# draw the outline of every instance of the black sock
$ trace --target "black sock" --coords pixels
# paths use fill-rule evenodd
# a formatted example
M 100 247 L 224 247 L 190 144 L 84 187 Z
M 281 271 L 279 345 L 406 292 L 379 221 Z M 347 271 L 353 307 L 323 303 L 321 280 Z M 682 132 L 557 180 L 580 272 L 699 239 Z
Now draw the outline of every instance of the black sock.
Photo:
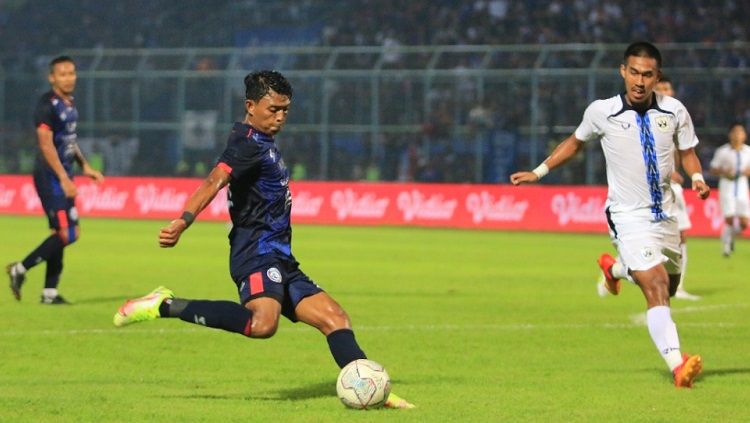
M 179 318 L 180 315 L 191 300 L 184 299 L 178 298 L 166 298 L 162 303 L 159 308 L 160 317 L 175 318 Z
M 170 302 L 164 301 L 159 313 L 166 317 L 178 317 L 182 320 L 187 322 L 224 330 L 250 336 L 251 325 L 252 321 L 252 312 L 236 302 L 226 301 L 194 300 L 172 299 Z M 162 307 L 166 308 L 166 315 L 163 314 Z M 175 313 L 179 311 L 178 315 Z
M 27 270 L 42 262 L 47 260 L 56 253 L 64 248 L 64 244 L 61 238 L 57 234 L 53 234 L 46 239 L 23 260 L 22 264 Z
M 63 270 L 63 255 L 64 249 L 60 249 L 60 250 L 54 253 L 47 259 L 47 263 L 45 281 L 45 288 L 57 288 L 62 270 Z
M 340 368 L 342 368 L 352 361 L 359 359 L 366 359 L 366 356 L 357 343 L 353 331 L 349 329 L 340 329 L 328 334 L 327 339 L 330 350 L 336 362 Z

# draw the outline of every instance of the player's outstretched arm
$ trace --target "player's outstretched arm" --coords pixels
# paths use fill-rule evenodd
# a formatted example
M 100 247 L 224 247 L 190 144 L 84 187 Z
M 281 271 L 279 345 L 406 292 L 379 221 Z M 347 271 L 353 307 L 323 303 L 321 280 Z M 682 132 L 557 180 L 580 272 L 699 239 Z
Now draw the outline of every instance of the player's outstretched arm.
M 682 166 L 686 173 L 691 176 L 692 184 L 692 189 L 697 192 L 699 198 L 706 199 L 710 193 L 710 189 L 703 178 L 701 165 L 693 147 L 686 150 L 680 150 Z
M 560 143 L 554 150 L 550 156 L 539 166 L 535 169 L 531 171 L 525 171 L 517 172 L 511 175 L 510 180 L 513 185 L 519 185 L 525 183 L 533 183 L 537 182 L 551 170 L 565 163 L 577 154 L 584 147 L 584 142 L 576 138 L 573 134 Z
M 220 190 L 229 183 L 231 176 L 226 170 L 220 167 L 215 167 L 208 176 L 186 202 L 185 208 L 181 217 L 172 221 L 166 226 L 161 228 L 159 236 L 159 243 L 162 248 L 170 248 L 176 245 L 181 235 L 192 223 L 197 215 L 204 210 Z

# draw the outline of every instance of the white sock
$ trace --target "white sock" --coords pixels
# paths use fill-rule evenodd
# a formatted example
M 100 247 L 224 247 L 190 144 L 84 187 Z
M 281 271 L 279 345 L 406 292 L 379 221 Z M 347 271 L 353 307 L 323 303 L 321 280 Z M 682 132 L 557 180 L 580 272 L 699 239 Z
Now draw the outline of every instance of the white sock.
M 721 234 L 721 241 L 723 245 L 727 246 L 732 242 L 733 234 L 733 226 L 732 226 L 725 224 L 722 229 Z
M 44 288 L 43 291 L 43 296 L 47 298 L 53 298 L 57 296 L 58 294 L 58 290 L 55 288 Z
M 676 327 L 671 318 L 670 308 L 667 306 L 657 306 L 647 310 L 646 317 L 649 333 L 656 347 L 672 371 L 682 363 L 682 358 L 680 350 L 680 345 Z
M 629 277 L 628 276 L 628 268 L 621 261 L 620 263 L 619 259 L 612 265 L 611 272 L 612 276 L 613 276 L 620 279 Z
M 25 274 L 27 270 L 23 265 L 21 262 L 19 262 L 15 264 L 15 271 L 20 274 Z
M 686 271 L 687 263 L 688 259 L 687 252 L 687 243 L 680 243 L 681 255 L 681 263 L 680 269 L 681 271 L 679 284 L 677 290 L 684 290 L 683 284 Z

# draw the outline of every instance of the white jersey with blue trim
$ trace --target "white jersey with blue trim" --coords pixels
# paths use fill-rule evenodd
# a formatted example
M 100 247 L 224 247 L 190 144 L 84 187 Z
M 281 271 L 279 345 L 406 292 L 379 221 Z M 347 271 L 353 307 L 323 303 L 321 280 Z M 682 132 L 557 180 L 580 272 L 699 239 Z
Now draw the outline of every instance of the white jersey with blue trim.
M 744 145 L 738 150 L 733 148 L 729 142 L 717 148 L 709 166 L 714 169 L 719 169 L 734 174 L 734 178 L 721 177 L 719 183 L 719 189 L 720 193 L 733 197 L 740 198 L 748 198 L 748 177 L 742 174 L 750 168 L 750 146 Z
M 654 220 L 663 220 L 670 217 L 675 198 L 670 188 L 670 176 L 674 168 L 674 149 L 686 150 L 695 147 L 698 143 L 690 115 L 682 103 L 673 97 L 655 94 L 650 107 L 642 115 L 625 102 L 624 93 L 607 99 L 596 100 L 587 107 L 581 123 L 574 134 L 577 139 L 584 142 L 600 140 L 605 158 L 608 187 L 607 205 L 611 213 L 627 212 L 650 217 Z

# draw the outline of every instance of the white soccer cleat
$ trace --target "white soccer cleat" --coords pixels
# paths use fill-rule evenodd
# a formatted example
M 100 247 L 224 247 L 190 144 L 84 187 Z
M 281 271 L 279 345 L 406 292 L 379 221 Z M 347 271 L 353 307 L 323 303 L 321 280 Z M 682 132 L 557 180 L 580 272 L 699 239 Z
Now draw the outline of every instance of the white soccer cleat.
M 597 292 L 600 297 L 605 297 L 611 294 L 609 292 L 607 289 L 606 284 L 606 280 L 604 274 L 600 272 L 600 274 L 596 284 Z
M 701 297 L 696 295 L 691 294 L 686 291 L 682 289 L 678 289 L 675 294 L 674 297 L 678 299 L 686 300 L 691 301 L 697 301 L 701 299 Z

